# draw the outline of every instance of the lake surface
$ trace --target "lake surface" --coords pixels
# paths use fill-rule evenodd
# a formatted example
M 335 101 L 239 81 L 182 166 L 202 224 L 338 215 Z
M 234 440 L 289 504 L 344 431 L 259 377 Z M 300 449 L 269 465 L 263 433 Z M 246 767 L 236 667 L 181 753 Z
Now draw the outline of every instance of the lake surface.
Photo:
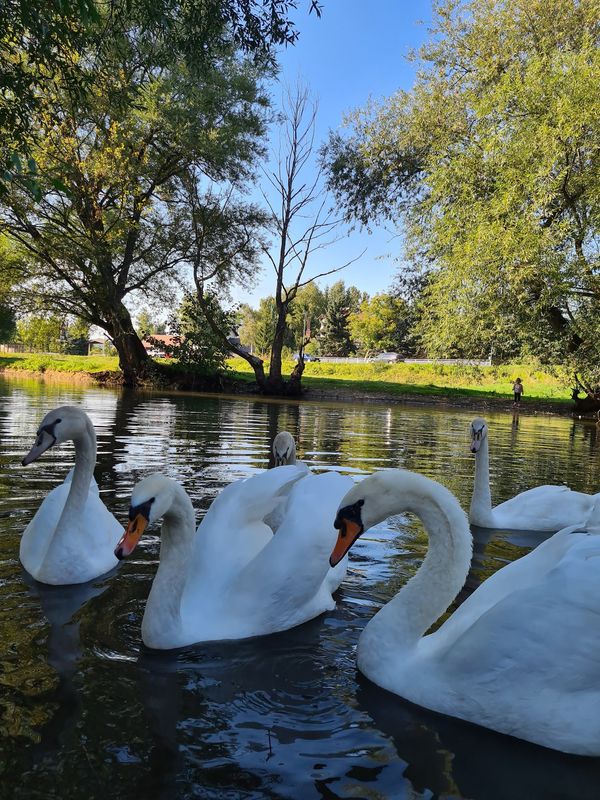
M 399 518 L 368 532 L 353 549 L 349 573 L 337 596 L 337 610 L 288 632 L 241 642 L 215 643 L 160 654 L 142 646 L 139 629 L 158 556 L 157 528 L 143 538 L 133 557 L 104 579 L 78 587 L 46 587 L 32 581 L 18 564 L 19 537 L 46 493 L 63 480 L 72 463 L 72 445 L 52 449 L 27 469 L 19 466 L 46 411 L 66 403 L 80 404 L 91 416 L 99 438 L 96 476 L 105 504 L 125 523 L 132 486 L 144 475 L 159 470 L 182 482 L 200 517 L 226 484 L 268 467 L 270 442 L 278 430 L 288 429 L 299 443 L 299 454 L 315 470 L 338 469 L 359 478 L 379 467 L 406 467 L 445 483 L 468 508 L 474 467 L 467 430 L 473 413 L 447 408 L 265 402 L 252 399 L 131 393 L 0 380 L 2 443 L 0 455 L 0 798 L 45 798 L 182 798 L 467 798 L 474 800 L 562 800 L 600 797 L 600 760 L 568 757 L 416 708 L 361 678 L 355 667 L 355 645 L 366 622 L 418 568 L 426 550 L 426 538 L 418 520 Z M 595 493 L 600 487 L 600 433 L 596 425 L 562 418 L 489 413 L 494 504 L 538 483 L 567 483 L 574 489 Z M 476 531 L 474 566 L 467 582 L 470 588 L 538 543 L 543 536 L 498 532 L 491 538 Z

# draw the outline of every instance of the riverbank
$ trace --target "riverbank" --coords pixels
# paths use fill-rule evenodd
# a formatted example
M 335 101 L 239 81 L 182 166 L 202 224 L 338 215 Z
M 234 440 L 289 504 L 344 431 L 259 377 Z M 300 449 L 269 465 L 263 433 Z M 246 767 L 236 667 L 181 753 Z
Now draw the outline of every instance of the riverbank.
M 531 365 L 506 365 L 489 367 L 427 364 L 344 364 L 308 363 L 303 378 L 303 399 L 316 402 L 323 400 L 362 402 L 383 402 L 446 405 L 484 411 L 488 409 L 512 411 L 512 382 L 516 376 L 521 377 L 526 388 L 520 410 L 534 413 L 573 414 L 573 405 L 564 374 L 547 372 Z M 73 356 L 42 354 L 0 354 L 0 372 L 8 377 L 24 377 L 51 382 L 68 381 L 81 384 L 115 386 L 121 383 L 117 357 L 100 356 Z M 238 394 L 256 394 L 257 390 L 249 366 L 241 359 L 232 359 L 227 374 L 214 378 L 178 371 L 174 365 L 168 365 L 162 376 L 167 380 L 160 388 L 191 391 L 222 391 Z M 291 361 L 285 365 L 285 372 L 290 372 L 294 365 Z
M 573 404 L 565 375 L 557 371 L 553 374 L 533 365 L 500 365 L 488 367 L 461 365 L 417 364 L 380 364 L 376 363 L 350 364 L 306 363 L 302 381 L 304 390 L 303 399 L 315 401 L 326 400 L 361 402 L 384 402 L 444 405 L 467 408 L 475 411 L 493 409 L 512 411 L 512 387 L 515 377 L 520 376 L 526 388 L 520 407 L 524 411 L 569 415 L 573 413 Z M 230 364 L 239 380 L 253 383 L 253 375 L 247 363 L 241 359 L 232 359 Z M 294 366 L 291 362 L 284 365 L 284 373 L 289 373 Z

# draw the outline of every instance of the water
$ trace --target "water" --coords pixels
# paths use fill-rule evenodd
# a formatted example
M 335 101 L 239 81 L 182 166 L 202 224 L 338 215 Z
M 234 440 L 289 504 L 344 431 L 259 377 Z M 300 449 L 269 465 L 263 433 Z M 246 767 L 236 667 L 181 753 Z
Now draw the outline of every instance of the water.
M 61 446 L 25 469 L 19 465 L 48 409 L 69 402 L 83 405 L 96 425 L 99 449 L 96 475 L 105 504 L 125 522 L 132 485 L 150 471 L 162 471 L 183 483 L 201 517 L 222 486 L 269 466 L 269 443 L 278 429 L 290 429 L 299 443 L 299 453 L 315 470 L 338 469 L 358 477 L 378 467 L 403 466 L 444 482 L 468 507 L 474 463 L 468 452 L 468 426 L 473 414 L 452 409 L 374 405 L 268 403 L 250 399 L 127 393 L 0 380 L 2 446 L 0 464 L 0 797 L 18 798 L 126 798 L 406 798 L 468 798 L 472 800 L 596 799 L 600 792 L 600 761 L 565 756 L 419 709 L 367 682 L 355 669 L 355 645 L 366 622 L 419 567 L 427 542 L 419 522 L 400 517 L 367 533 L 354 548 L 350 572 L 338 595 L 337 610 L 289 632 L 248 641 L 202 645 L 171 653 L 154 653 L 141 645 L 140 625 L 158 554 L 157 530 L 143 538 L 133 557 L 107 578 L 81 587 L 44 587 L 27 578 L 18 561 L 19 536 L 46 493 L 62 480 L 72 461 L 72 446 Z M 600 438 L 596 425 L 551 417 L 489 415 L 494 503 L 538 483 L 567 483 L 575 489 L 592 492 L 600 486 Z M 474 567 L 468 581 L 469 589 L 540 541 L 542 535 L 476 532 Z

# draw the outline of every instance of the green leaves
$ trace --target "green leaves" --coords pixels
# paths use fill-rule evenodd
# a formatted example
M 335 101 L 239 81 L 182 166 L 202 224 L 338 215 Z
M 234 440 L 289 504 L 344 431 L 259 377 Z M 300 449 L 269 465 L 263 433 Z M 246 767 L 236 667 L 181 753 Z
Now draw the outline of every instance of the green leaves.
M 555 339 L 563 340 L 562 358 L 568 359 L 578 337 L 586 342 L 589 316 L 600 322 L 599 202 L 600 146 L 600 8 L 597 0 L 489 0 L 446 0 L 438 5 L 431 41 L 420 52 L 422 66 L 413 89 L 355 113 L 351 118 L 348 138 L 332 137 L 325 154 L 331 183 L 347 214 L 364 224 L 376 218 L 401 219 L 405 227 L 406 253 L 413 269 L 427 275 L 428 287 L 422 298 L 421 338 L 430 353 L 484 355 L 493 345 L 507 356 L 538 349 L 556 356 Z

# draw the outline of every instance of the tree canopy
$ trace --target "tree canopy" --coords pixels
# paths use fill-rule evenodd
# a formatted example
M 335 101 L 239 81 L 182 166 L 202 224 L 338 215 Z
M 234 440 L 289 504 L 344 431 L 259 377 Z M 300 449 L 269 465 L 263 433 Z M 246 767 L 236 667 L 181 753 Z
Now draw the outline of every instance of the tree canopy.
M 348 217 L 367 225 L 376 219 L 400 217 L 405 224 L 407 262 L 426 276 L 421 325 L 429 349 L 440 354 L 477 344 L 485 354 L 499 337 L 501 349 L 522 348 L 568 361 L 590 373 L 600 358 L 589 356 L 596 345 L 589 332 L 600 323 L 600 289 L 598 251 L 600 186 L 598 182 L 600 143 L 600 8 L 598 0 L 502 0 L 444 0 L 435 6 L 435 20 L 430 41 L 420 50 L 421 68 L 414 88 L 358 111 L 351 117 L 349 136 L 332 135 L 325 156 L 332 186 Z
M 193 63 L 180 57 L 181 48 L 172 51 L 166 46 L 186 20 L 185 13 L 165 38 L 161 30 L 143 37 L 135 27 L 135 15 L 127 15 L 120 6 L 119 26 L 111 16 L 112 39 L 95 52 L 88 52 L 83 69 L 89 90 L 82 96 L 59 71 L 48 80 L 36 114 L 30 151 L 36 165 L 36 187 L 16 176 L 0 200 L 0 228 L 17 244 L 26 270 L 20 288 L 22 301 L 77 316 L 106 330 L 117 348 L 126 381 L 132 383 L 143 375 L 147 359 L 124 299 L 144 294 L 159 295 L 190 257 L 182 230 L 189 215 L 187 186 L 227 181 L 236 184 L 250 179 L 265 129 L 267 101 L 260 84 L 266 66 L 240 58 L 235 48 L 236 28 L 213 30 L 195 43 L 205 57 Z

